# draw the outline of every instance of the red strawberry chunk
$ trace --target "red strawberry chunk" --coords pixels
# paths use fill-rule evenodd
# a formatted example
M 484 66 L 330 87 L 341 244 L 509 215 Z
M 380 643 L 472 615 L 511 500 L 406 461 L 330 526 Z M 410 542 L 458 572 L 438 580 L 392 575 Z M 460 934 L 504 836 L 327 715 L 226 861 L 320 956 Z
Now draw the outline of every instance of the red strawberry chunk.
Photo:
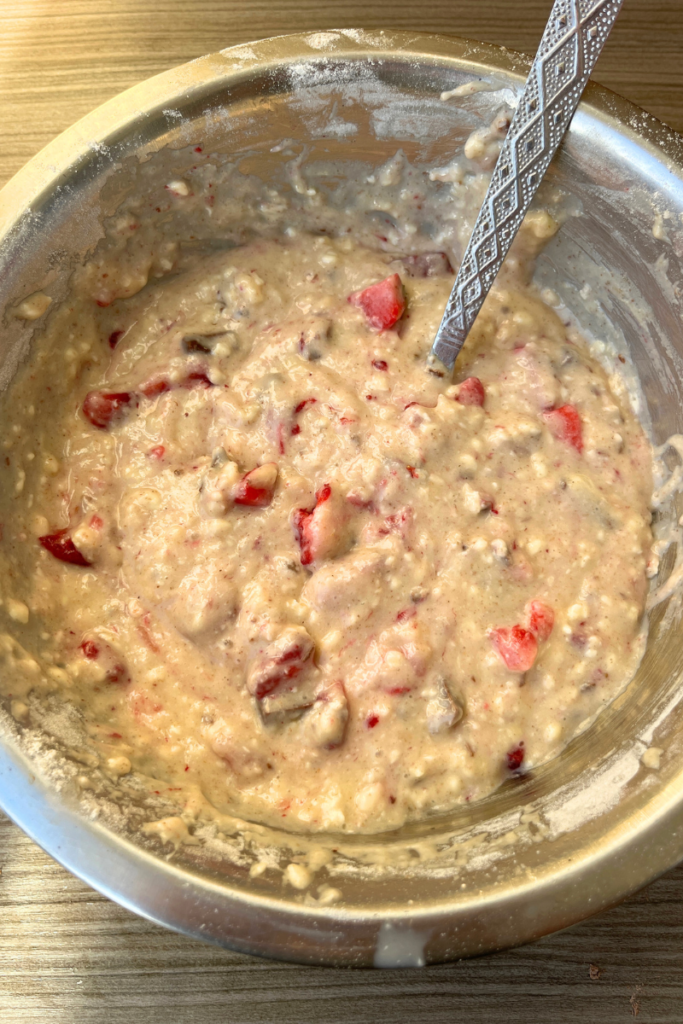
M 580 415 L 575 407 L 570 404 L 544 412 L 543 417 L 551 433 L 559 440 L 572 446 L 580 453 L 583 449 L 582 424 Z
M 233 497 L 235 504 L 256 507 L 264 507 L 270 504 L 272 499 L 278 474 L 276 463 L 268 463 L 257 467 L 246 474 L 236 486 Z
M 398 612 L 396 616 L 396 622 L 405 622 L 411 619 L 416 616 L 417 610 L 413 607 L 409 607 Z
M 518 745 L 507 753 L 507 764 L 508 770 L 514 773 L 518 773 L 524 760 L 525 752 L 525 745 L 523 740 Z
M 308 406 L 316 403 L 317 399 L 313 397 L 302 400 L 298 403 L 294 410 L 294 414 L 297 414 L 301 412 Z
M 157 378 L 144 383 L 140 387 L 140 392 L 146 397 L 153 398 L 171 389 L 168 380 Z
M 124 334 L 124 330 L 115 330 L 109 335 L 108 339 L 108 343 L 110 348 L 114 349 Z
M 85 657 L 91 660 L 98 658 L 99 653 L 99 647 L 93 640 L 86 640 L 80 645 L 80 649 L 82 650 Z
M 476 377 L 469 377 L 460 384 L 457 400 L 460 404 L 468 406 L 483 406 L 485 399 L 485 390 L 480 380 Z
M 546 604 L 535 600 L 530 602 L 527 607 L 528 619 L 528 628 L 535 635 L 539 641 L 543 641 L 547 640 L 551 633 L 554 625 L 554 612 L 552 608 Z
M 298 646 L 278 657 L 273 659 L 270 674 L 255 684 L 254 694 L 259 700 L 275 691 L 284 681 L 288 681 L 299 675 L 307 659 L 304 655 L 302 648 Z
M 153 378 L 140 385 L 139 390 L 146 398 L 154 398 L 172 389 L 172 387 L 180 387 L 186 389 L 201 388 L 206 389 L 213 386 L 211 381 L 206 373 L 202 370 L 196 370 L 189 372 L 177 385 L 172 385 L 166 378 L 160 377 Z
M 298 509 L 293 512 L 292 522 L 295 536 L 300 548 L 301 554 L 301 565 L 307 565 L 312 563 L 313 557 L 309 525 L 313 515 L 313 511 L 302 509 Z
M 300 547 L 302 565 L 310 565 L 318 556 L 322 541 L 324 545 L 324 539 L 318 536 L 319 532 L 316 528 L 315 517 L 316 510 L 331 497 L 331 488 L 330 484 L 326 484 L 316 493 L 316 503 L 312 510 L 298 509 L 294 511 L 292 520 L 295 536 Z
M 363 290 L 351 294 L 348 300 L 351 304 L 361 308 L 371 326 L 379 330 L 385 330 L 393 327 L 402 315 L 405 309 L 405 295 L 400 275 L 396 273 L 389 277 Z
M 67 563 L 84 567 L 92 565 L 75 546 L 66 529 L 62 529 L 52 534 L 42 536 L 38 538 L 40 544 L 51 554 L 57 559 Z
M 500 627 L 491 630 L 489 634 L 491 641 L 508 669 L 517 672 L 527 672 L 533 665 L 536 658 L 538 647 L 536 638 L 532 632 L 519 625 L 515 625 L 511 627 Z
M 118 417 L 131 403 L 133 397 L 129 392 L 111 393 L 92 391 L 87 394 L 83 403 L 83 413 L 92 425 L 100 429 L 107 429 L 114 419 Z
M 249 669 L 247 680 L 249 692 L 258 700 L 262 700 L 313 666 L 314 645 L 308 633 L 301 627 L 286 627 L 277 639 L 256 657 Z
M 203 371 L 195 371 L 188 374 L 186 378 L 182 382 L 181 386 L 185 388 L 209 388 L 213 386 L 211 381 L 207 374 Z

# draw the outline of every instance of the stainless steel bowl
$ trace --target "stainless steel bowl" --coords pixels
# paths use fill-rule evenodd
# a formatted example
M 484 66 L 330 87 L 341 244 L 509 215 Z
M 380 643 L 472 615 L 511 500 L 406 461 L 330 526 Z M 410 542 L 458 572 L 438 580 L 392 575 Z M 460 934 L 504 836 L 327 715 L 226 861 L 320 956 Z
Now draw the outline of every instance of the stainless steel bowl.
M 286 884 L 279 866 L 304 855 L 297 836 L 250 831 L 241 857 L 221 856 L 217 849 L 157 847 L 139 828 L 144 813 L 108 825 L 84 804 L 68 770 L 56 787 L 35 735 L 3 717 L 0 749 L 0 802 L 9 815 L 54 857 L 101 892 L 161 924 L 244 951 L 304 962 L 351 965 L 407 965 L 446 960 L 528 941 L 612 905 L 683 857 L 683 653 L 679 602 L 653 615 L 648 649 L 637 678 L 603 715 L 557 759 L 478 804 L 381 837 L 321 839 L 331 859 L 316 877 L 341 891 L 343 900 L 330 906 Z M 401 148 L 412 161 L 443 164 L 506 96 L 513 101 L 525 78 L 527 61 L 507 50 L 436 36 L 343 31 L 272 39 L 205 57 L 137 86 L 98 109 L 43 150 L 0 192 L 0 297 L 5 308 L 39 287 L 62 297 L 72 266 L 98 241 L 102 219 L 132 190 L 141 159 L 151 179 L 188 155 L 166 151 L 200 144 L 276 181 L 284 158 L 272 146 L 283 137 L 308 145 L 310 158 L 378 163 Z M 579 216 L 570 218 L 539 264 L 539 280 L 553 287 L 592 333 L 624 345 L 641 380 L 654 440 L 660 442 L 683 427 L 683 223 L 683 144 L 678 136 L 632 105 L 598 87 L 590 87 L 550 174 L 551 183 L 572 195 Z M 30 341 L 30 328 L 5 315 L 0 380 L 5 387 Z M 478 77 L 499 89 L 444 103 L 439 93 Z M 282 855 L 265 874 L 249 877 L 255 849 L 267 842 Z M 663 749 L 659 772 L 643 767 L 640 754 L 651 744 Z

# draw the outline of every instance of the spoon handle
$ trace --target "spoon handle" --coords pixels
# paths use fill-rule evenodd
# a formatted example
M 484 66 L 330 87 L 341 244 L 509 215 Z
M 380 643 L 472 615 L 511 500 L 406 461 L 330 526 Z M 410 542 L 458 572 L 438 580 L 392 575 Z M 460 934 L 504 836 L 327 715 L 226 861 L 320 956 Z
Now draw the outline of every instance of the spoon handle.
M 451 370 L 547 169 L 568 127 L 591 73 L 624 0 L 555 0 L 552 10 L 471 235 L 429 357 L 431 363 L 435 358 Z

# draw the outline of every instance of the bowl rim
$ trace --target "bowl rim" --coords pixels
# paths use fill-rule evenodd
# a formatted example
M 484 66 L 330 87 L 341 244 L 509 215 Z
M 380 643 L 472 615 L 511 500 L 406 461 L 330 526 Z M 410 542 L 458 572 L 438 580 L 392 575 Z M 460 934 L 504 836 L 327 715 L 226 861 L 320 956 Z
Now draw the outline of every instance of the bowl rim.
M 308 963 L 362 966 L 372 964 L 378 941 L 393 928 L 412 949 L 396 966 L 423 964 L 425 938 L 448 923 L 456 931 L 474 914 L 487 917 L 486 938 L 455 949 L 442 959 L 506 948 L 567 926 L 616 903 L 674 865 L 683 855 L 683 803 L 673 782 L 660 791 L 656 810 L 636 833 L 617 835 L 586 863 L 580 862 L 486 899 L 449 898 L 437 906 L 352 912 L 341 906 L 316 907 L 244 893 L 154 855 L 86 816 L 36 775 L 27 756 L 16 744 L 0 742 L 0 806 L 31 838 L 72 873 L 128 909 L 166 927 L 245 952 Z M 197 97 L 228 80 L 237 81 L 272 68 L 308 60 L 362 60 L 386 57 L 450 63 L 476 73 L 501 72 L 523 84 L 532 59 L 500 46 L 429 33 L 345 30 L 277 36 L 220 50 L 154 76 L 117 95 L 70 127 L 32 158 L 0 191 L 0 241 L 8 237 L 28 212 L 34 211 L 78 168 L 122 136 L 133 119 L 161 111 L 174 97 Z M 683 161 L 683 137 L 624 98 L 591 82 L 579 108 L 639 142 L 678 179 Z M 533 917 L 519 913 L 533 888 L 536 909 Z M 326 36 L 326 49 L 311 43 L 313 37 Z M 577 898 L 577 881 L 590 895 Z M 623 862 L 630 858 L 633 866 L 624 873 Z M 622 865 L 617 884 L 616 860 Z
M 132 113 L 149 115 L 161 110 L 171 95 L 184 94 L 184 98 L 205 91 L 211 82 L 230 77 L 238 78 L 274 66 L 324 58 L 380 58 L 382 53 L 434 60 L 441 58 L 464 62 L 475 69 L 502 71 L 524 83 L 533 58 L 503 46 L 442 34 L 404 31 L 332 29 L 321 33 L 298 33 L 278 35 L 216 51 L 143 80 L 104 102 L 57 136 L 30 159 L 0 188 L 0 238 L 4 237 L 47 190 L 56 188 L 64 177 L 86 158 L 93 158 L 129 125 Z M 590 112 L 646 145 L 661 160 L 663 155 L 671 165 L 683 165 L 683 137 L 663 122 L 615 92 L 590 80 L 578 108 Z M 321 36 L 329 37 L 329 50 L 310 41 Z

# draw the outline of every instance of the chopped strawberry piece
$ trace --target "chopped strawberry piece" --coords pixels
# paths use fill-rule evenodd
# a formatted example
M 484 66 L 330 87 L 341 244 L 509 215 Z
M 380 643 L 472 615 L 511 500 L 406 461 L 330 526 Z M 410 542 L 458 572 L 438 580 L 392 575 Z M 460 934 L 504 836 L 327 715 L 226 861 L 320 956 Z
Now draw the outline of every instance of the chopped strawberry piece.
M 259 700 L 270 694 L 279 687 L 283 681 L 290 680 L 300 674 L 302 668 L 301 655 L 301 650 L 297 648 L 289 653 L 289 656 L 279 659 L 277 666 L 273 666 L 273 674 L 260 685 L 255 688 L 254 695 Z M 287 661 L 292 662 L 287 665 Z
M 571 405 L 565 405 L 561 407 L 544 412 L 543 417 L 551 433 L 559 440 L 572 446 L 580 453 L 583 449 L 582 424 L 581 418 L 576 408 Z
M 396 616 L 396 622 L 405 622 L 413 618 L 417 614 L 417 610 L 413 607 L 409 607 L 398 612 Z
M 301 627 L 287 627 L 254 661 L 249 669 L 247 681 L 249 692 L 259 700 L 267 697 L 287 682 L 297 677 L 306 669 L 310 669 L 313 665 L 314 645 L 307 631 Z
M 195 388 L 199 387 L 207 389 L 213 386 L 211 381 L 205 372 L 201 371 L 196 371 L 188 374 L 181 386 L 185 388 Z
M 523 740 L 518 745 L 518 746 L 507 752 L 507 766 L 509 771 L 515 773 L 519 772 L 524 760 L 525 752 L 525 745 Z
M 302 400 L 298 403 L 294 410 L 294 413 L 297 414 L 303 411 L 308 405 L 316 404 L 317 399 L 313 397 Z
M 380 720 L 378 714 L 372 713 L 367 716 L 365 725 L 368 729 L 372 729 L 378 725 Z
M 257 467 L 246 474 L 236 486 L 233 497 L 235 504 L 256 507 L 264 507 L 270 504 L 272 499 L 278 474 L 277 466 L 273 463 L 268 463 Z
M 485 390 L 480 380 L 476 377 L 469 377 L 460 384 L 457 400 L 460 404 L 468 406 L 483 406 L 485 399 Z
M 348 300 L 351 304 L 361 308 L 371 326 L 379 330 L 392 328 L 402 315 L 405 309 L 405 295 L 400 276 L 396 273 L 389 277 L 359 292 L 352 293 Z
M 535 635 L 539 641 L 543 641 L 547 640 L 551 633 L 554 625 L 554 612 L 552 608 L 546 604 L 535 600 L 530 602 L 527 607 L 528 619 L 528 628 Z
M 262 697 L 269 693 L 285 679 L 292 679 L 301 672 L 303 651 L 300 645 L 273 659 L 274 667 L 280 670 L 274 677 L 268 680 L 267 685 L 256 690 L 256 697 Z
M 162 445 L 156 445 L 151 448 L 147 453 L 149 457 L 154 458 L 159 460 L 163 458 L 165 453 L 165 447 Z
M 110 348 L 114 349 L 123 335 L 125 334 L 124 330 L 115 330 L 109 335 L 108 339 L 108 343 Z
M 42 536 L 38 538 L 40 544 L 51 554 L 57 559 L 67 563 L 84 567 L 92 565 L 75 546 L 66 529 L 62 529 L 52 534 Z
M 491 641 L 509 670 L 517 672 L 527 672 L 533 665 L 536 658 L 538 647 L 536 638 L 532 632 L 519 625 L 515 625 L 511 627 L 501 627 L 491 630 L 489 634 Z
M 153 398 L 171 389 L 168 381 L 160 378 L 158 378 L 145 383 L 140 386 L 140 392 L 146 397 Z
M 114 419 L 131 404 L 133 397 L 129 392 L 113 393 L 108 393 L 93 391 L 87 394 L 83 403 L 83 413 L 92 425 L 100 429 L 107 429 Z
M 378 359 L 374 359 L 372 363 L 373 368 L 379 371 L 385 372 L 388 371 L 388 363 L 384 360 Z
M 139 390 L 146 398 L 154 398 L 172 389 L 172 385 L 166 378 L 158 377 L 150 380 L 140 385 Z M 202 369 L 188 373 L 182 381 L 177 386 L 187 389 L 198 388 L 208 388 L 214 386 L 207 375 Z
M 316 528 L 315 519 L 315 514 L 319 507 L 329 500 L 331 493 L 331 488 L 330 484 L 325 484 L 316 494 L 316 505 L 311 509 L 298 509 L 294 511 L 292 520 L 295 536 L 300 547 L 302 565 L 310 565 L 320 553 L 320 549 L 325 547 L 325 539 L 318 536 L 319 532 Z
M 325 484 L 316 494 L 316 508 L 320 505 L 325 502 L 330 498 L 331 494 L 331 487 L 329 484 Z
M 99 646 L 93 641 L 87 640 L 80 644 L 80 648 L 86 658 L 93 660 L 97 658 L 99 654 Z
M 302 565 L 309 565 L 313 560 L 313 556 L 309 531 L 309 525 L 313 515 L 313 510 L 298 509 L 293 512 L 292 522 L 295 536 L 300 548 Z

